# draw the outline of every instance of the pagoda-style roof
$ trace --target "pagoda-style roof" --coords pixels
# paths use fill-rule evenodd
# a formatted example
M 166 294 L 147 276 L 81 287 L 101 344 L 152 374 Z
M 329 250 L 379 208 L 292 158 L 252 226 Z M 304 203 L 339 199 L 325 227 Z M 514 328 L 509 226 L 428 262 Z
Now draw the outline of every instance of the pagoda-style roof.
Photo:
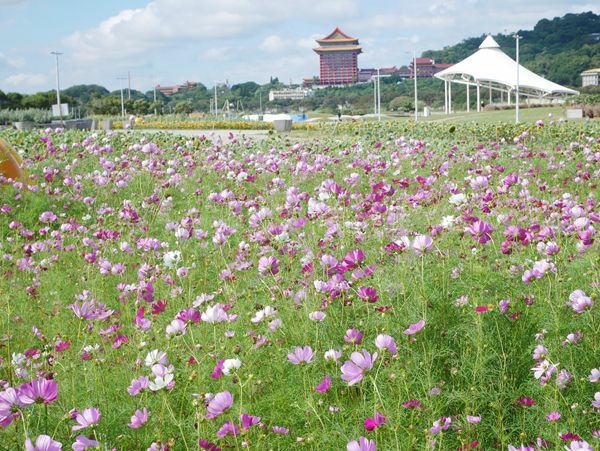
M 319 44 L 319 47 L 312 49 L 317 53 L 326 52 L 353 51 L 358 53 L 362 53 L 362 48 L 359 44 L 358 39 L 350 36 L 345 33 L 337 26 L 330 34 L 323 38 L 315 41 Z
M 313 49 L 316 53 L 323 52 L 328 52 L 349 51 L 358 51 L 358 53 L 361 53 L 362 49 L 362 47 L 358 45 L 344 45 L 340 46 L 320 47 Z
M 358 44 L 358 39 L 350 36 L 345 33 L 337 26 L 330 34 L 325 37 L 321 39 L 315 40 L 321 45 L 329 43 L 347 43 Z

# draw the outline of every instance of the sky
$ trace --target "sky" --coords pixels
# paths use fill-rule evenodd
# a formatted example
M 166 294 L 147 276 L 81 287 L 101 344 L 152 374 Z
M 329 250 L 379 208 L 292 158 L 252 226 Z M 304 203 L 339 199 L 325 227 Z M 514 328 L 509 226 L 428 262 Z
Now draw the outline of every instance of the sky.
M 311 50 L 317 46 L 315 40 L 326 36 L 337 26 L 347 34 L 358 39 L 363 50 L 358 59 L 360 69 L 408 65 L 415 51 L 418 57 L 424 50 L 438 50 L 470 37 L 532 29 L 538 20 L 589 11 L 600 14 L 600 3 L 596 0 L 446 0 L 420 1 L 382 0 L 111 0 L 0 0 L 0 90 L 27 94 L 56 89 L 56 60 L 61 89 L 80 84 L 98 84 L 112 91 L 128 87 L 145 92 L 157 85 L 168 86 L 190 81 L 200 82 L 209 87 L 226 82 L 232 84 L 254 81 L 263 85 L 273 76 L 285 83 L 301 83 L 303 78 L 319 74 L 318 55 Z

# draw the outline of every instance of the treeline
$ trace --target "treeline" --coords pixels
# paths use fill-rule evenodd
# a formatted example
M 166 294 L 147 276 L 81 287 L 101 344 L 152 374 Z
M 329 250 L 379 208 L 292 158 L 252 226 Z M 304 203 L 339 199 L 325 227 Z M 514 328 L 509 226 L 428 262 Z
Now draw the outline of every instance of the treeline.
M 600 68 L 600 15 L 589 12 L 578 14 L 570 14 L 552 19 L 542 19 L 535 26 L 533 30 L 519 30 L 517 35 L 521 36 L 519 47 L 519 54 L 520 64 L 548 79 L 560 84 L 570 86 L 581 86 L 581 72 L 593 68 Z M 431 50 L 424 52 L 423 56 L 435 59 L 437 63 L 455 63 L 474 53 L 485 37 L 481 36 L 464 39 L 461 43 L 438 50 Z M 498 34 L 493 36 L 504 52 L 512 58 L 516 59 L 516 50 L 515 37 L 510 34 Z

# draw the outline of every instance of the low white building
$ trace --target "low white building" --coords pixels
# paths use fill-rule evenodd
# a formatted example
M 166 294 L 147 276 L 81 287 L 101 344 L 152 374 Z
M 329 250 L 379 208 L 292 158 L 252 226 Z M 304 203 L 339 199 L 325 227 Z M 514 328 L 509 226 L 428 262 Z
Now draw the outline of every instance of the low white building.
M 279 90 L 271 90 L 269 93 L 269 101 L 280 100 L 301 100 L 308 96 L 312 94 L 312 90 L 305 88 L 297 87 L 299 88 L 286 88 Z
M 600 85 L 600 68 L 595 68 L 597 69 L 592 69 L 585 71 L 581 73 L 582 83 L 582 87 L 588 86 L 591 85 Z

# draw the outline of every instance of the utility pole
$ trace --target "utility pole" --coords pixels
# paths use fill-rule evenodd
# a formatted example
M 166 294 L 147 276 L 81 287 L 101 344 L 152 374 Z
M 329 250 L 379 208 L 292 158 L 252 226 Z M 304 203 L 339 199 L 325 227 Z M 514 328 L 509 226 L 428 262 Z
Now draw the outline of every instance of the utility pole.
M 64 54 L 61 52 L 54 51 L 49 53 L 55 55 L 56 59 L 56 93 L 58 109 L 61 125 L 63 125 L 62 110 L 61 105 L 60 94 L 59 73 L 59 67 L 58 56 Z
M 117 77 L 118 80 L 120 80 L 120 84 L 121 104 L 121 114 L 123 118 L 125 117 L 124 100 L 123 90 L 123 86 L 122 82 L 128 78 L 124 77 Z

